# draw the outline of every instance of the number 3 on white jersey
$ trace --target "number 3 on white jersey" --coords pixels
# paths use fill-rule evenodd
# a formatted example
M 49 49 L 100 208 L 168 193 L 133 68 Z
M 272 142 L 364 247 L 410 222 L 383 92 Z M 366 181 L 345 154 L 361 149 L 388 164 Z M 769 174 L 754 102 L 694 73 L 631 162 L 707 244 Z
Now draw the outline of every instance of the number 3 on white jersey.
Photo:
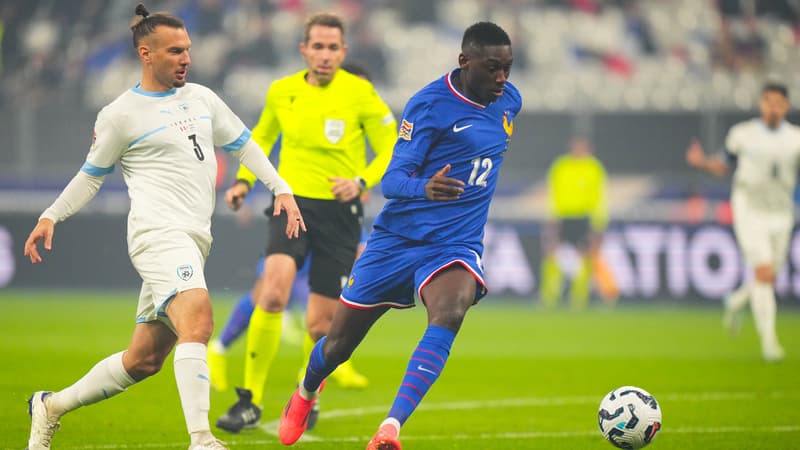
M 487 183 L 488 176 L 493 166 L 493 161 L 489 158 L 476 158 L 471 161 L 473 167 L 468 181 L 468 185 L 473 185 L 485 187 Z M 479 175 L 478 173 L 481 168 L 485 169 Z

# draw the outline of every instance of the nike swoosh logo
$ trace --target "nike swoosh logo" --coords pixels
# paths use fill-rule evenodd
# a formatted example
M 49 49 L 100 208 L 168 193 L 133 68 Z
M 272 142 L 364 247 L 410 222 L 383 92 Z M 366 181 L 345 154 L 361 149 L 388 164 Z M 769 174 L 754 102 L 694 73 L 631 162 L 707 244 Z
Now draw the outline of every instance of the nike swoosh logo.
M 428 369 L 421 365 L 418 365 L 417 369 L 424 372 L 431 374 L 435 376 L 437 375 L 437 373 L 429 369 Z
M 472 124 L 465 125 L 461 127 L 458 127 L 455 123 L 452 129 L 454 133 L 457 133 L 473 126 Z

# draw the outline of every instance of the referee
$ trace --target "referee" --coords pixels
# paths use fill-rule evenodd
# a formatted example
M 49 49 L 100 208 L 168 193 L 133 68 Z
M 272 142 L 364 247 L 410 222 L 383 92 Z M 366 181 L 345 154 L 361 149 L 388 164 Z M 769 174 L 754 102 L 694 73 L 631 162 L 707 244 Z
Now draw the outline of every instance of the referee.
M 568 295 L 572 308 L 581 309 L 588 305 L 593 271 L 595 276 L 604 274 L 604 284 L 613 284 L 600 256 L 601 237 L 609 221 L 608 204 L 606 190 L 607 178 L 604 166 L 593 154 L 592 147 L 587 138 L 579 136 L 572 139 L 569 151 L 555 160 L 550 167 L 547 178 L 548 188 L 548 209 L 549 219 L 544 227 L 543 238 L 544 256 L 541 269 L 540 299 L 546 306 L 554 306 L 559 302 L 563 283 L 563 274 L 559 263 L 558 252 L 562 243 L 569 243 L 577 250 L 579 257 L 573 273 Z M 615 287 L 601 290 L 605 297 L 605 290 L 615 291 Z M 611 298 L 617 294 L 608 294 Z
M 281 135 L 279 174 L 291 185 L 308 230 L 297 239 L 289 240 L 280 232 L 286 227 L 287 215 L 270 216 L 264 271 L 254 288 L 256 305 L 247 334 L 244 386 L 237 389 L 238 400 L 216 423 L 217 427 L 235 433 L 246 427 L 253 427 L 259 423 L 265 380 L 279 345 L 283 312 L 287 305 L 293 281 L 309 252 L 313 253 L 309 276 L 310 292 L 307 305 L 307 328 L 314 342 L 327 334 L 341 290 L 352 268 L 360 238 L 363 210 L 359 195 L 379 182 L 389 162 L 397 134 L 396 122 L 389 108 L 378 95 L 369 81 L 340 69 L 348 49 L 344 43 L 344 23 L 340 17 L 327 13 L 311 16 L 306 22 L 300 51 L 307 64 L 307 68 L 272 83 L 266 95 L 265 106 L 251 136 L 267 152 Z M 226 193 L 226 201 L 235 211 L 252 187 L 256 177 L 241 165 L 235 183 Z M 376 155 L 368 165 L 365 136 Z

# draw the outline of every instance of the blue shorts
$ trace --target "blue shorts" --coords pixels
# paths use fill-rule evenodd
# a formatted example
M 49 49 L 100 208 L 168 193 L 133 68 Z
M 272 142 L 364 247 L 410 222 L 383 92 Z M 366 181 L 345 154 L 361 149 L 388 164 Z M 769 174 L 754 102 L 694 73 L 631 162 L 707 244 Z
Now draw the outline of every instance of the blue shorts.
M 340 302 L 357 309 L 367 309 L 383 306 L 398 308 L 409 308 L 415 306 L 415 292 L 423 303 L 422 290 L 436 274 L 455 264 L 459 264 L 473 275 L 476 281 L 476 302 L 487 293 L 481 258 L 477 252 L 465 245 L 446 243 L 438 244 L 413 241 L 376 229 L 370 236 L 365 251 L 356 262 L 340 297 Z

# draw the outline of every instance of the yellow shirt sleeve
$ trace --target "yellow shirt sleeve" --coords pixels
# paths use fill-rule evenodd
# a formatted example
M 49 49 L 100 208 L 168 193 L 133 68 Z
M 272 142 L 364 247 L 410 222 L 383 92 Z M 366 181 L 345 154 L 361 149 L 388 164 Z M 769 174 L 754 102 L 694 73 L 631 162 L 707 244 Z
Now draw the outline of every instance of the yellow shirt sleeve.
M 590 214 L 590 218 L 592 229 L 599 232 L 607 228 L 609 220 L 609 211 L 607 195 L 607 179 L 606 172 L 602 164 L 597 160 L 595 160 L 596 184 L 597 191 L 595 197 L 594 206 Z
M 377 184 L 381 179 L 391 159 L 394 144 L 397 138 L 397 126 L 396 121 L 391 111 L 378 95 L 372 85 L 364 99 L 364 111 L 361 118 L 362 127 L 375 154 L 374 159 L 357 175 L 365 180 L 368 188 Z
M 280 130 L 275 112 L 275 107 L 274 102 L 270 102 L 274 85 L 272 84 L 265 97 L 265 106 L 261 114 L 257 124 L 252 131 L 252 139 L 259 145 L 266 156 L 269 156 L 280 132 Z M 257 178 L 251 171 L 247 169 L 244 165 L 240 164 L 239 168 L 236 175 L 236 180 L 246 180 L 252 188 Z

